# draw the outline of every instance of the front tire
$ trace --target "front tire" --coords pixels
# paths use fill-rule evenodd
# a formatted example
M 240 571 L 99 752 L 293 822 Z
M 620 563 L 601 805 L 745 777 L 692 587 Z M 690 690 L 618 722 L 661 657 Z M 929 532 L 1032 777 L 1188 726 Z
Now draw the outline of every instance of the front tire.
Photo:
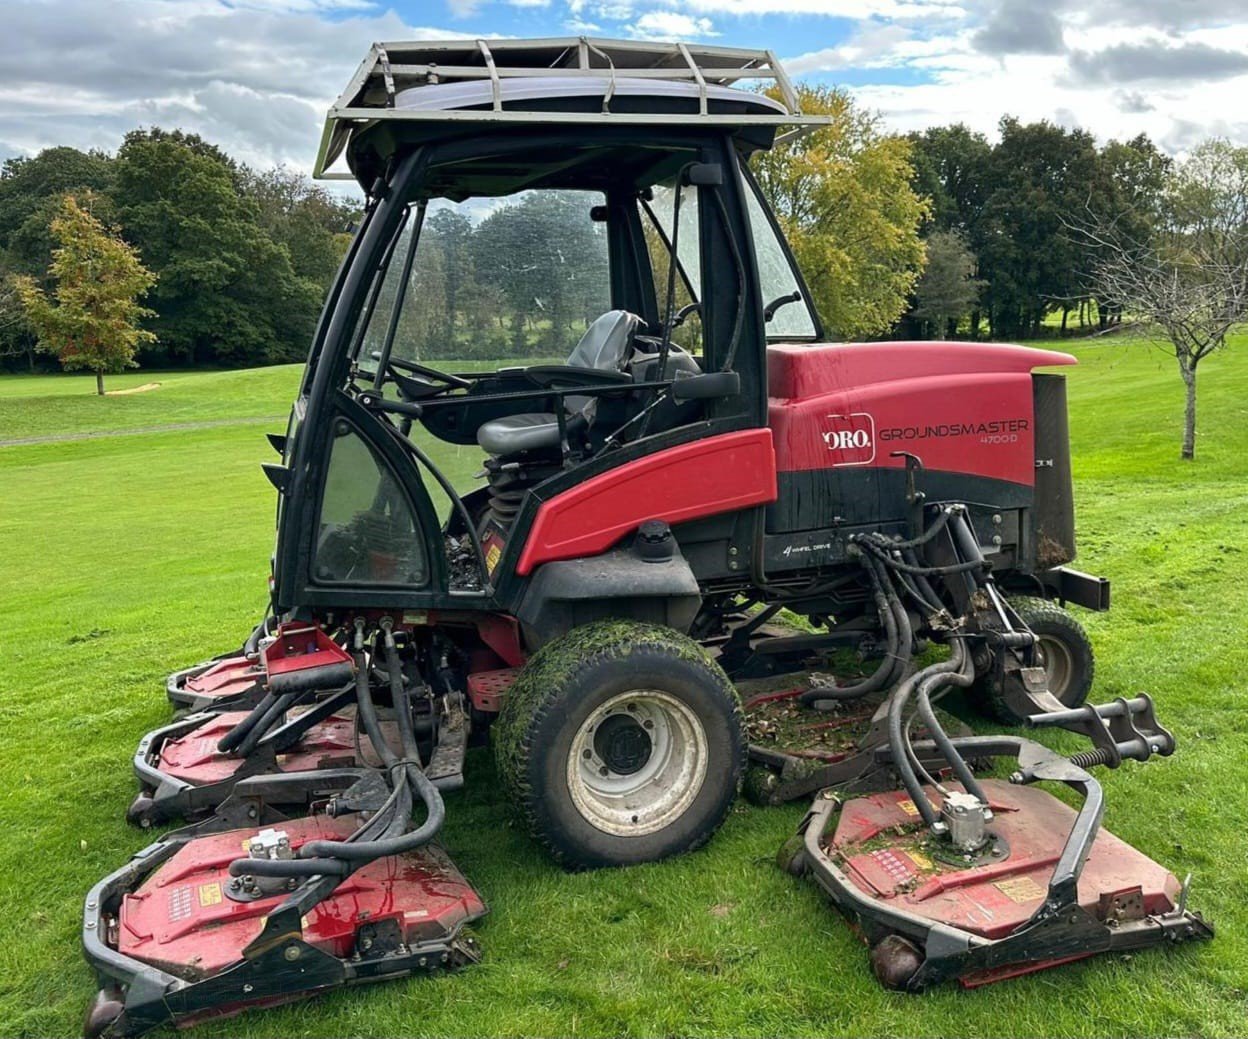
M 531 833 L 569 868 L 632 865 L 691 851 L 705 843 L 721 825 L 738 791 L 745 762 L 746 746 L 737 694 L 721 667 L 709 660 L 695 641 L 671 629 L 629 621 L 604 621 L 583 626 L 546 645 L 528 663 L 512 687 L 492 732 L 500 774 Z
M 1070 612 L 1054 603 L 1041 598 L 1021 596 L 1009 598 L 1010 604 L 1037 638 L 1038 661 L 1045 669 L 1050 692 L 1067 707 L 1079 707 L 1086 701 L 1095 676 L 1095 660 L 1091 642 L 1084 628 Z M 993 676 L 986 675 L 976 681 L 975 688 L 990 715 L 1009 724 L 1021 724 L 1025 721 L 1010 708 L 1001 690 L 997 689 Z

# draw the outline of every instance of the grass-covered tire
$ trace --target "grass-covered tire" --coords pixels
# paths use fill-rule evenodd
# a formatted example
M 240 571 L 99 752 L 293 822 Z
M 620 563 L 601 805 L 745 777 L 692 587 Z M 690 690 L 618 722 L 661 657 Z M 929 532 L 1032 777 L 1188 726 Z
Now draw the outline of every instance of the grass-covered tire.
M 565 866 L 576 869 L 643 863 L 690 851 L 704 844 L 721 825 L 738 792 L 746 759 L 746 744 L 737 692 L 725 674 L 689 637 L 660 626 L 627 621 L 605 621 L 585 625 L 547 644 L 528 662 L 511 688 L 491 733 L 499 772 L 530 832 Z
M 1010 604 L 1037 637 L 1039 662 L 1045 667 L 1051 693 L 1067 707 L 1078 707 L 1086 701 L 1095 676 L 1095 660 L 1091 642 L 1084 628 L 1070 612 L 1050 601 L 1035 597 L 1018 596 L 1009 598 Z M 1010 708 L 993 675 L 984 675 L 977 680 L 973 689 L 977 700 L 990 716 L 1013 726 L 1025 721 Z

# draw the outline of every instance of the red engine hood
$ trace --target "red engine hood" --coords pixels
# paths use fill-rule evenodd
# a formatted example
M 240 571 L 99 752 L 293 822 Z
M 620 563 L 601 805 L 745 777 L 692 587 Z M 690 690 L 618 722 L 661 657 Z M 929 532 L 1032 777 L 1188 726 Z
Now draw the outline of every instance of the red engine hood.
M 882 382 L 935 376 L 980 373 L 1026 373 L 1038 367 L 1076 364 L 1076 359 L 1069 354 L 1007 344 L 919 341 L 804 345 L 774 345 L 767 349 L 769 396 L 781 399 L 801 399 Z

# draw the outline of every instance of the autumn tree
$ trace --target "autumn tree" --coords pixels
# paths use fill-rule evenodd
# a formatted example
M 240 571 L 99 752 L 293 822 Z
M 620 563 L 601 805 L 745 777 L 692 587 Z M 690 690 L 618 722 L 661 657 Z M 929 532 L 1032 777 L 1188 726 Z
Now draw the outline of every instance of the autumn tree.
M 911 142 L 882 132 L 878 117 L 862 110 L 841 90 L 804 85 L 797 88 L 803 113 L 832 116 L 831 122 L 787 146 L 756 154 L 752 168 L 781 223 L 825 325 L 841 338 L 861 338 L 886 333 L 901 315 L 924 263 L 924 246 L 918 231 L 929 205 L 912 190 Z
M 136 366 L 133 355 L 141 343 L 154 341 L 154 335 L 138 326 L 139 320 L 153 313 L 138 302 L 156 282 L 155 276 L 143 266 L 136 251 L 90 212 L 92 197 L 87 194 L 82 205 L 71 195 L 65 195 L 50 228 L 56 245 L 48 273 L 55 285 L 50 297 L 30 275 L 20 276 L 15 281 L 27 318 L 38 339 L 38 349 L 55 355 L 66 370 L 85 369 L 95 372 L 97 393 L 104 395 L 103 375 Z

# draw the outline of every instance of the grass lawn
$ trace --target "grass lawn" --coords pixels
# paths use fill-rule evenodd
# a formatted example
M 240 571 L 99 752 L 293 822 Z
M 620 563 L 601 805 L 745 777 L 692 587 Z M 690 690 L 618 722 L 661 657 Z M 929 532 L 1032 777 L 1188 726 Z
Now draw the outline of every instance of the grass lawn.
M 1248 336 L 1201 366 L 1201 435 L 1195 464 L 1178 461 L 1182 388 L 1173 362 L 1155 349 L 1107 340 L 1075 347 L 1084 364 L 1070 373 L 1082 567 L 1114 580 L 1115 610 L 1085 617 L 1099 651 L 1096 699 L 1149 690 L 1179 742 L 1176 757 L 1105 774 L 1108 827 L 1179 873 L 1194 872 L 1193 901 L 1221 930 L 1214 943 L 1101 958 L 967 993 L 950 986 L 918 998 L 886 993 L 869 976 L 864 949 L 813 889 L 777 871 L 771 857 L 804 813 L 801 805 L 766 810 L 740 804 L 707 850 L 666 864 L 572 876 L 554 867 L 510 820 L 485 751 L 471 754 L 467 789 L 448 796 L 447 847 L 492 907 L 478 931 L 486 959 L 456 976 L 391 982 L 201 1027 L 196 1036 L 571 1035 L 1248 1035 L 1248 872 L 1242 810 L 1248 799 L 1248 719 L 1240 700 L 1248 660 Z M 89 886 L 151 840 L 121 818 L 135 788 L 129 760 L 139 736 L 169 719 L 162 683 L 166 672 L 238 644 L 263 607 L 274 497 L 257 464 L 271 457 L 260 433 L 279 429 L 299 372 L 290 367 L 231 373 L 132 373 L 109 381 L 111 388 L 160 381 L 158 391 L 98 399 L 88 377 L 0 377 L 0 439 L 272 416 L 272 422 L 0 448 L 0 542 L 5 554 L 0 602 L 0 891 L 0 1035 L 76 1035 L 95 982 L 80 956 L 81 899 Z M 451 466 L 462 478 L 480 461 L 462 448 Z

